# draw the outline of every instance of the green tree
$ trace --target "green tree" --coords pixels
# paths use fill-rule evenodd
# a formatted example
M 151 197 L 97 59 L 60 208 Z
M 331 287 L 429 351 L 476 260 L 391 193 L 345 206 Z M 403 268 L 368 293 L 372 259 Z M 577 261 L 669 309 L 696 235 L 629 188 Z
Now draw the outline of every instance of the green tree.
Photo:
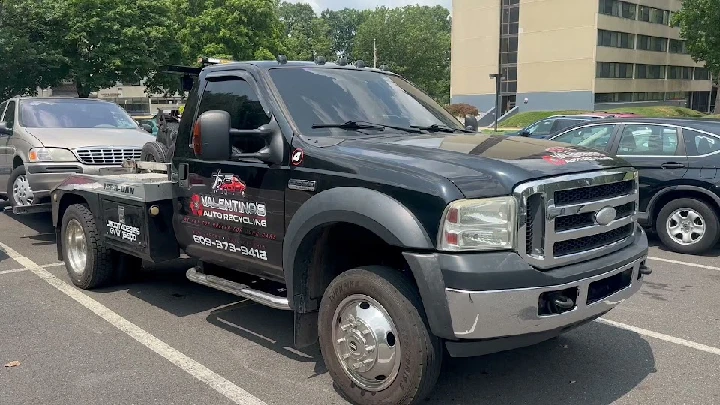
M 673 15 L 672 24 L 680 28 L 681 36 L 686 42 L 687 50 L 695 61 L 703 61 L 710 72 L 716 85 L 719 83 L 720 75 L 720 3 L 716 0 L 682 0 L 682 9 Z M 715 101 L 715 112 L 720 111 L 720 91 Z
M 359 10 L 346 8 L 341 10 L 326 10 L 321 13 L 321 18 L 326 21 L 330 29 L 330 33 L 332 41 L 332 52 L 341 57 L 353 58 L 355 37 L 359 28 L 366 19 L 370 12 L 366 10 Z
M 170 4 L 168 0 L 56 0 L 61 7 L 59 15 L 65 25 L 65 32 L 57 32 L 59 47 L 69 66 L 69 78 L 75 82 L 79 97 L 86 97 L 93 91 L 112 86 L 117 82 L 136 82 L 152 74 L 178 54 L 178 44 L 175 38 L 175 26 L 170 17 Z
M 58 8 L 53 2 L 42 0 L 29 1 L 25 0 L 1 0 L 0 8 L 0 101 L 18 95 L 34 95 L 38 88 L 47 88 L 60 82 L 68 73 L 68 66 L 65 59 L 54 42 L 57 31 L 63 28 L 57 26 L 58 20 Z
M 294 3 L 282 2 L 279 6 L 279 16 L 284 28 L 284 40 L 286 47 L 288 59 L 312 61 L 317 56 L 323 56 L 330 60 L 336 59 L 332 55 L 332 43 L 330 33 L 330 28 L 327 21 L 318 17 L 310 5 L 303 3 Z
M 407 78 L 442 104 L 449 104 L 451 39 L 451 23 L 448 10 L 440 6 L 431 7 L 425 6 L 408 6 L 392 9 L 381 7 L 371 12 L 359 28 L 355 40 L 355 56 L 364 60 L 367 64 L 372 65 L 373 59 L 373 40 L 377 45 L 378 67 L 383 64 L 388 65 L 391 70 Z
M 199 57 L 213 57 L 237 60 L 264 60 L 273 59 L 282 49 L 282 26 L 279 21 L 277 11 L 277 0 L 173 0 L 173 20 L 177 21 L 178 27 L 177 37 L 182 45 L 182 58 L 185 63 L 195 63 Z

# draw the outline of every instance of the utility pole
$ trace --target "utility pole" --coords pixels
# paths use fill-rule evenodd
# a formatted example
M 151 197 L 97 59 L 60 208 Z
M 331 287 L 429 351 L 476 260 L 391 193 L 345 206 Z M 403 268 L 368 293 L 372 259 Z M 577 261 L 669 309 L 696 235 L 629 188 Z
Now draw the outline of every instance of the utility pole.
M 373 67 L 376 68 L 377 68 L 377 53 L 376 38 L 375 40 L 374 38 L 373 43 L 374 60 Z

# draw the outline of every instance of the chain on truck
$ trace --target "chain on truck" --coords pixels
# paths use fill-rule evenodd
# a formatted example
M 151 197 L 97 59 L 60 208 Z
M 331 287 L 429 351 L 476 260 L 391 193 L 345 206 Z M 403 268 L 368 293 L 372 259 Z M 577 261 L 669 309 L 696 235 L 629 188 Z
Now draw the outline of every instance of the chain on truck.
M 153 162 L 126 162 L 123 168 L 95 175 L 74 174 L 52 192 L 53 219 L 58 235 L 58 253 L 76 287 L 90 289 L 114 282 L 119 274 L 141 267 L 140 261 L 165 262 L 185 254 L 197 262 L 186 274 L 192 281 L 275 308 L 294 312 L 294 343 L 299 348 L 318 343 L 330 374 L 344 397 L 357 404 L 415 404 L 432 392 L 445 354 L 456 357 L 475 356 L 539 343 L 601 316 L 639 290 L 646 268 L 647 237 L 635 220 L 638 207 L 638 174 L 625 162 L 593 150 L 533 139 L 479 134 L 472 118 L 464 125 L 410 83 L 388 71 L 366 68 L 360 63 L 290 62 L 280 56 L 277 61 L 218 63 L 199 68 L 178 68 L 190 97 L 176 133 L 146 145 Z

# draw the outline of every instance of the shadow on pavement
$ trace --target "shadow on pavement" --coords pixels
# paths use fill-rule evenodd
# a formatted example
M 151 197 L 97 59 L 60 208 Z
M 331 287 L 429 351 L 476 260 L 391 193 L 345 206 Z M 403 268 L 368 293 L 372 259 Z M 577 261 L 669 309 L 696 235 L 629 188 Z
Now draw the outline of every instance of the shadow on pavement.
M 124 291 L 130 295 L 177 317 L 183 317 L 211 310 L 218 307 L 225 306 L 238 302 L 240 298 L 189 281 L 185 275 L 186 270 L 194 265 L 195 261 L 191 259 L 177 259 L 163 264 L 148 266 L 141 271 L 136 272 L 120 283 L 111 287 L 93 290 L 97 293 L 103 293 L 119 291 Z
M 22 224 L 35 231 L 37 234 L 26 236 L 22 236 L 21 239 L 28 240 L 32 246 L 54 245 L 56 240 L 55 235 L 55 230 L 52 224 L 52 217 L 50 213 L 42 213 L 22 215 L 16 215 L 9 211 L 3 211 L 3 204 L 0 203 L 0 215 L 5 215 L 9 217 L 13 220 Z
M 434 404 L 520 404 L 547 405 L 567 404 L 602 405 L 610 404 L 634 389 L 650 374 L 656 372 L 654 355 L 649 344 L 637 334 L 595 322 L 592 322 L 556 339 L 534 346 L 477 358 L 450 359 L 445 362 L 437 387 L 427 403 Z
M 253 303 L 249 301 L 244 301 L 212 312 L 207 318 L 208 322 L 233 333 L 241 337 L 298 362 L 315 362 L 314 376 L 325 374 L 327 370 L 321 356 L 318 344 L 301 349 L 293 348 L 293 312 L 278 310 Z

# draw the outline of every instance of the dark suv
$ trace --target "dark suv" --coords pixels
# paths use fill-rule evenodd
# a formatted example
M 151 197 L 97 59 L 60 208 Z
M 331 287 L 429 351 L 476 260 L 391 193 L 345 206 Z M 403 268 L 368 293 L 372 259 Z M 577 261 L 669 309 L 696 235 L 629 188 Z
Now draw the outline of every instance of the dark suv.
M 640 171 L 640 223 L 657 232 L 662 242 L 671 250 L 682 253 L 700 254 L 714 247 L 720 236 L 718 219 L 720 210 L 720 172 L 720 121 L 692 120 L 635 118 L 598 120 L 573 126 L 552 137 L 552 140 L 598 149 L 623 158 Z

